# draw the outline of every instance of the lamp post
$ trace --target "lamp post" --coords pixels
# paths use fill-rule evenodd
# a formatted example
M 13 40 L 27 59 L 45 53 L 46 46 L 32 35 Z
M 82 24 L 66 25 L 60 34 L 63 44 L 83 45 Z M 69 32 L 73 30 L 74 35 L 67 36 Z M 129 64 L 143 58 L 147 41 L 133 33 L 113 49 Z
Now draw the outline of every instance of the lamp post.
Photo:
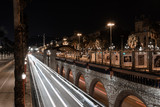
M 67 38 L 63 38 L 63 45 L 68 45 Z
M 110 48 L 109 46 L 110 54 L 110 68 L 112 64 L 111 59 L 111 52 L 115 47 L 112 42 L 112 28 L 115 24 L 110 22 L 106 25 L 109 26 L 110 30 Z
M 154 49 L 154 44 L 153 46 L 152 42 L 149 42 L 148 47 L 151 51 L 152 50 Z
M 79 38 L 79 51 L 80 49 L 80 37 L 83 35 L 81 33 L 77 33 L 77 35 Z
M 130 48 L 128 44 L 126 44 L 125 47 L 126 51 L 127 50 Z
M 53 46 L 53 39 L 50 43 L 51 47 Z
M 49 57 L 51 54 L 50 50 L 47 51 L 48 61 L 48 68 L 49 66 Z
M 110 23 L 107 24 L 108 27 L 109 25 L 110 31 L 110 47 L 112 44 L 112 28 L 115 24 L 110 22 Z
M 149 61 L 148 66 L 149 72 L 152 72 L 152 51 L 154 48 L 154 44 L 153 46 L 152 42 L 149 42 L 148 46 L 149 50 L 148 53 L 149 51 L 148 55 L 149 53 L 149 58 L 148 63 Z
M 77 33 L 77 35 L 79 38 L 79 49 L 78 49 L 80 52 L 80 37 L 83 35 L 81 33 Z M 81 52 L 80 53 L 81 55 Z

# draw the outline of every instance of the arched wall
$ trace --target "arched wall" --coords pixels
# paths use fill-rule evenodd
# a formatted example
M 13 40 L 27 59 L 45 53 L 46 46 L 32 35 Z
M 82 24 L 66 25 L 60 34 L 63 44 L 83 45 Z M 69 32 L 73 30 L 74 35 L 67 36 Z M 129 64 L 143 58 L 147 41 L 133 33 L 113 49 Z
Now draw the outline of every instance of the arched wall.
M 74 81 L 74 83 L 76 86 L 80 75 L 84 75 L 83 76 L 85 80 L 86 86 L 86 92 L 91 95 L 93 92 L 92 88 L 96 83 L 96 82 L 100 81 L 104 86 L 107 94 L 107 97 L 109 101 L 109 107 L 118 107 L 114 105 L 117 104 L 121 103 L 127 95 L 133 95 L 135 96 L 144 102 L 144 105 L 145 103 L 147 107 L 152 107 L 152 105 L 160 105 L 160 90 L 155 88 L 132 82 L 124 79 L 113 76 L 110 79 L 110 75 L 102 73 L 85 68 L 79 67 L 73 64 L 69 64 L 64 62 L 58 61 L 57 62 L 59 67 L 62 68 L 62 65 L 67 71 L 66 76 L 69 72 L 69 68 L 72 72 Z M 124 96 L 125 97 L 120 100 L 119 97 L 121 94 L 122 96 L 124 92 L 127 92 L 129 94 L 125 94 Z M 143 96 L 143 99 L 139 97 L 139 96 Z M 69 78 L 67 76 L 65 77 Z
M 84 78 L 84 75 L 80 72 L 78 72 L 75 79 L 75 85 L 78 86 L 80 76 L 83 75 Z
M 119 95 L 118 95 L 114 104 L 114 107 L 120 107 L 123 102 L 125 99 L 127 97 L 131 95 L 132 95 L 138 98 L 139 99 L 146 105 L 144 99 L 136 93 L 134 91 L 130 90 L 123 90 L 122 93 L 121 91 Z
M 89 87 L 90 87 L 89 90 L 89 95 L 91 95 L 92 97 L 94 90 L 94 88 L 97 83 L 97 82 L 101 82 L 103 85 L 104 87 L 104 85 L 100 79 L 96 78 L 94 78 L 91 82 L 91 83 Z
M 68 81 L 69 77 L 70 72 L 72 72 L 71 69 L 69 67 L 68 70 L 66 72 L 66 78 Z M 74 73 L 72 73 L 72 74 L 73 74 Z

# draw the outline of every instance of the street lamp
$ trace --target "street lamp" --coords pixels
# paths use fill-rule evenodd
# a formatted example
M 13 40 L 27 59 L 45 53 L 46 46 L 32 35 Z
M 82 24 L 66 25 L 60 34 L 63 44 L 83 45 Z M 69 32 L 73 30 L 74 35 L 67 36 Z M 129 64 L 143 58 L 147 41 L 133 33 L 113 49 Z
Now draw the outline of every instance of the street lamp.
M 53 39 L 50 43 L 51 47 L 53 44 Z
M 148 48 L 152 50 L 154 49 L 154 46 L 151 41 L 150 43 L 149 41 Z
M 77 35 L 79 38 L 79 51 L 80 49 L 80 37 L 83 35 L 81 33 L 77 33 Z
M 26 75 L 23 71 L 22 76 L 23 81 L 25 78 L 26 80 Z
M 144 49 L 141 47 L 139 47 L 139 51 L 142 51 Z
M 79 49 L 78 49 L 80 52 L 80 37 L 83 35 L 81 33 L 77 33 L 77 35 L 79 38 Z M 77 57 L 77 53 L 76 56 Z M 81 52 L 80 53 L 81 55 Z M 80 57 L 80 56 L 79 55 L 79 57 Z M 77 59 L 78 58 L 76 58 L 76 59 Z
M 50 50 L 47 51 L 48 61 L 48 68 L 49 66 L 49 57 L 51 54 Z
M 110 31 L 110 47 L 112 44 L 112 28 L 115 24 L 110 22 L 110 23 L 107 24 L 108 27 L 109 25 Z
M 67 38 L 63 38 L 63 45 L 68 45 Z
M 130 48 L 128 44 L 126 44 L 125 47 L 126 51 L 127 50 Z
M 114 50 L 115 49 L 115 45 L 112 43 L 109 48 L 109 50 Z

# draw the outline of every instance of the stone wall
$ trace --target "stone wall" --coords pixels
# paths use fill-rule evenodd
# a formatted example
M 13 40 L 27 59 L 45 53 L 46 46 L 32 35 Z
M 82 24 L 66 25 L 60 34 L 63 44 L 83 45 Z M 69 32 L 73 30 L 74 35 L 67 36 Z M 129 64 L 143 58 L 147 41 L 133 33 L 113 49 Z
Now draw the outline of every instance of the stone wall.
M 104 86 L 107 93 L 108 103 L 109 101 L 109 107 L 120 107 L 120 106 L 122 102 L 127 96 L 131 95 L 135 96 L 141 100 L 148 107 L 160 107 L 160 90 L 159 88 L 155 88 L 137 83 L 133 82 L 120 78 L 113 76 L 112 77 L 108 74 L 101 73 L 96 71 L 81 67 L 74 65 L 76 64 L 71 64 L 58 60 L 54 59 L 56 58 L 56 51 L 51 51 L 51 56 L 49 60 L 51 64 L 50 65 L 51 68 L 57 72 L 59 67 L 59 69 L 61 73 L 63 68 L 65 72 L 65 78 L 68 78 L 70 70 L 71 71 L 72 71 L 73 76 L 74 84 L 77 85 L 79 80 L 80 75 L 84 75 L 83 76 L 85 80 L 86 88 L 86 92 L 91 95 L 92 95 L 94 89 L 94 85 L 98 82 L 101 82 Z M 46 63 L 47 65 L 47 59 L 45 54 L 43 59 L 45 64 Z
M 147 86 L 129 81 L 113 76 L 111 79 L 110 75 L 101 73 L 85 68 L 79 67 L 73 64 L 69 64 L 65 62 L 60 61 L 56 61 L 57 64 L 60 69 L 61 73 L 63 67 L 65 71 L 65 77 L 68 78 L 67 76 L 70 70 L 72 71 L 74 80 L 74 84 L 76 85 L 79 79 L 79 75 L 82 74 L 84 77 L 86 84 L 86 92 L 91 95 L 92 95 L 94 87 L 94 84 L 98 82 L 98 81 L 102 83 L 104 86 L 107 93 L 107 96 L 109 100 L 109 103 L 110 107 L 118 107 L 122 104 L 121 103 L 127 96 L 132 95 L 136 96 L 138 98 L 143 101 L 146 106 L 147 104 L 147 107 L 159 107 L 160 105 L 160 89 Z

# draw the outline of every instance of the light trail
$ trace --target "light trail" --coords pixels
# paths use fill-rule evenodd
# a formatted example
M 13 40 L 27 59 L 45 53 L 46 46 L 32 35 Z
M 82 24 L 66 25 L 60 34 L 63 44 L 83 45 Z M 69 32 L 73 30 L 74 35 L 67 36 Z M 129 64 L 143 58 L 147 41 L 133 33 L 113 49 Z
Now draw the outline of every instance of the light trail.
M 38 77 L 40 80 L 44 88 L 46 93 L 47 93 L 47 97 L 48 96 L 51 103 L 53 107 L 57 107 L 56 106 L 49 93 L 47 89 L 39 75 L 37 70 L 35 70 L 37 73 Z M 33 67 L 34 67 L 34 66 L 33 65 Z M 36 69 L 36 68 L 35 67 L 35 69 Z
M 103 105 L 91 97 L 89 96 L 77 87 L 72 84 L 69 82 L 56 72 L 55 72 L 50 68 L 46 65 L 41 62 L 33 56 L 28 56 L 32 59 L 33 63 L 33 64 L 31 65 L 36 66 L 36 67 L 38 71 L 36 71 L 36 73 L 40 79 L 41 83 L 43 81 L 44 81 L 45 80 L 48 85 L 45 88 L 46 91 L 48 86 L 53 90 L 53 91 L 56 95 L 63 105 L 65 107 L 67 107 L 67 105 L 65 102 L 66 99 L 63 99 L 63 95 L 64 94 L 60 95 L 60 90 L 55 89 L 52 82 L 53 80 L 57 85 L 58 83 L 58 87 L 60 86 L 62 91 L 63 89 L 67 94 L 65 95 L 69 95 L 70 101 L 74 100 L 74 104 L 79 104 L 76 106 L 80 105 L 79 106 L 83 107 L 87 105 L 88 105 L 87 107 L 101 107 L 105 106 Z M 49 91 L 46 93 L 50 94 L 50 92 L 53 93 L 50 91 Z M 43 88 L 45 84 L 44 82 L 43 82 Z M 38 74 L 39 73 L 41 74 Z M 72 76 L 73 78 L 73 75 Z M 43 80 L 42 79 L 43 77 Z
M 51 72 L 55 74 L 59 77 L 60 77 L 59 80 L 60 78 L 62 82 L 63 81 L 65 83 L 77 93 L 83 97 L 87 102 L 90 102 L 88 103 L 92 105 L 92 107 L 96 107 L 98 105 L 96 105 L 87 98 L 77 90 L 73 88 L 72 87 L 70 84 L 65 81 L 64 80 L 62 77 L 63 76 L 61 76 L 58 74 L 57 74 L 54 72 L 49 68 L 48 67 L 49 66 L 43 67 L 41 62 L 39 60 L 35 59 L 36 60 L 40 63 L 41 63 L 41 65 L 51 76 L 64 90 L 75 100 L 76 100 L 77 103 L 82 107 L 84 107 L 83 103 L 80 102 L 79 99 L 77 99 L 69 90 L 68 92 L 68 88 L 67 90 L 55 77 L 53 77 L 51 73 L 50 73 Z M 49 72 L 47 71 L 50 70 L 50 72 Z M 49 69 L 47 70 L 46 68 L 47 68 Z M 44 64 L 44 66 L 45 66 L 45 65 Z M 103 106 L 102 105 L 102 107 L 103 107 Z
M 62 88 L 75 100 L 81 107 L 83 107 L 83 105 L 73 94 L 69 91 L 67 91 L 69 90 L 65 88 L 56 78 L 52 76 L 53 75 L 49 73 L 51 72 L 48 72 L 48 70 L 44 67 L 42 66 L 40 66 L 44 68 L 42 69 L 45 69 L 50 75 Z
M 33 84 L 37 84 L 35 82 L 35 79 L 33 75 L 33 72 L 31 72 L 32 77 L 33 81 Z M 38 103 L 39 107 L 41 107 L 40 101 L 39 97 L 37 97 L 38 101 Z M 38 93 L 37 88 L 37 86 L 34 86 L 35 88 L 36 93 Z M 30 70 L 33 71 L 31 69 L 33 68 L 30 66 Z M 31 61 L 30 63 L 32 63 Z M 39 96 L 39 94 L 37 95 Z
M 63 100 L 61 96 L 60 96 L 52 85 L 44 74 L 40 69 L 39 67 L 37 66 L 39 69 L 39 70 L 48 83 L 52 89 L 55 93 L 62 103 L 64 107 L 67 107 L 67 105 Z

